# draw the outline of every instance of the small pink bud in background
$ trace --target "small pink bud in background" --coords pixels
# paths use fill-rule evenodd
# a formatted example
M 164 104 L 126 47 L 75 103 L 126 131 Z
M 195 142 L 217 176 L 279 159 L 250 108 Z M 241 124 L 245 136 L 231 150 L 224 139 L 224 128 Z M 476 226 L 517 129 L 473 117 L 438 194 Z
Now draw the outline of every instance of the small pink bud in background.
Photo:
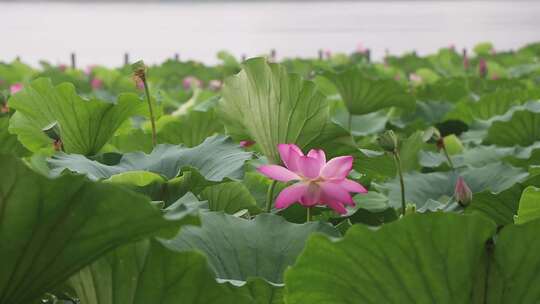
M 92 74 L 93 71 L 96 66 L 97 65 L 90 65 L 88 66 L 87 66 L 85 70 L 85 74 L 88 75 Z
M 493 80 L 498 80 L 499 78 L 500 77 L 496 74 L 493 74 L 491 78 Z
M 202 81 L 197 78 L 193 76 L 188 76 L 184 78 L 182 83 L 183 87 L 185 90 L 189 90 L 195 88 L 201 88 L 203 84 L 202 85 Z
M 144 82 L 140 79 L 136 78 L 135 80 L 136 84 L 136 87 L 140 90 L 144 90 Z
M 478 67 L 479 71 L 479 76 L 483 78 L 485 78 L 487 76 L 488 72 L 487 63 L 485 59 L 481 58 L 479 61 Z
M 498 52 L 494 49 L 496 48 L 492 48 L 490 51 L 491 56 L 492 55 L 496 55 L 497 53 Z
M 103 86 L 103 81 L 101 79 L 97 78 L 93 78 L 91 81 L 91 86 L 93 90 L 97 90 L 102 88 Z
M 244 140 L 246 141 L 240 141 L 240 146 L 246 148 L 251 146 L 255 144 L 257 142 L 249 140 Z
M 12 95 L 22 90 L 23 89 L 23 85 L 20 83 L 15 83 L 10 86 L 10 92 Z
M 326 59 L 330 59 L 332 55 L 332 54 L 331 50 L 328 50 L 328 49 L 324 51 L 325 57 Z
M 215 91 L 219 91 L 221 89 L 222 85 L 222 81 L 218 80 L 210 80 L 209 85 L 210 90 Z
M 67 65 L 63 64 L 60 64 L 58 67 L 60 71 L 64 72 L 67 68 Z
M 401 75 L 398 73 L 397 72 L 394 76 L 394 80 L 399 81 L 401 80 Z
M 454 44 L 450 44 L 448 47 L 449 50 L 455 51 L 455 45 Z
M 463 49 L 463 66 L 465 70 L 468 70 L 470 66 L 469 60 L 468 57 L 467 50 L 465 49 Z
M 454 195 L 459 204 L 463 206 L 467 206 L 472 200 L 473 195 L 471 190 L 463 178 L 463 177 L 459 176 L 456 182 Z
M 362 54 L 363 54 L 367 52 L 367 48 L 364 47 L 362 43 L 360 43 L 357 45 L 356 52 Z
M 411 73 L 409 76 L 409 81 L 413 83 L 414 84 L 421 84 L 423 81 L 422 77 L 419 75 L 415 73 Z

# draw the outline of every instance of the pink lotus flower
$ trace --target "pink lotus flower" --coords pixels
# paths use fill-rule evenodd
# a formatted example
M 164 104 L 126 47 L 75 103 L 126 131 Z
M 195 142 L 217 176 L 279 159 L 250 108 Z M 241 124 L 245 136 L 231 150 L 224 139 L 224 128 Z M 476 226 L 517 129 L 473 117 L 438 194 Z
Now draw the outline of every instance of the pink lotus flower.
M 284 189 L 278 196 L 275 203 L 276 208 L 280 209 L 289 207 L 293 203 L 297 202 L 306 207 L 313 207 L 316 205 L 326 205 L 340 214 L 344 214 L 347 212 L 344 205 L 354 206 L 355 204 L 349 192 L 364 193 L 368 191 L 360 184 L 346 178 L 352 168 L 353 160 L 353 156 L 343 156 L 334 158 L 327 162 L 324 151 L 313 149 L 305 156 L 299 147 L 293 144 L 279 144 L 278 148 L 280 155 L 285 167 L 277 165 L 264 165 L 258 168 L 259 172 L 272 179 L 283 182 L 298 181 L 298 182 Z
M 12 95 L 22 90 L 23 89 L 23 85 L 20 83 L 15 83 L 10 86 L 10 92 Z
M 218 80 L 210 80 L 209 85 L 210 90 L 215 91 L 219 91 L 221 89 L 222 85 L 222 81 Z
M 357 45 L 356 52 L 362 54 L 363 54 L 367 52 L 368 50 L 368 49 L 364 47 L 362 43 L 360 43 Z
M 85 74 L 88 75 L 92 74 L 94 69 L 94 68 L 98 67 L 95 65 L 91 65 L 87 66 L 85 70 Z
M 247 140 L 243 140 L 245 141 L 240 141 L 240 146 L 246 148 L 251 146 L 255 144 L 255 141 Z
M 423 81 L 422 77 L 419 75 L 415 73 L 411 73 L 409 76 L 409 79 L 412 83 L 417 84 L 421 84 Z
M 481 58 L 478 65 L 479 73 L 480 77 L 481 77 L 485 78 L 487 75 L 488 74 L 488 70 L 487 63 L 485 59 Z
M 459 204 L 463 206 L 465 206 L 469 204 L 472 200 L 472 192 L 468 185 L 466 183 L 463 177 L 459 176 L 457 179 L 455 187 L 454 195 Z
M 60 64 L 58 67 L 61 72 L 65 72 L 67 68 L 67 65 L 63 64 Z
M 93 78 L 91 81 L 91 85 L 92 89 L 97 90 L 102 88 L 103 86 L 103 81 L 101 79 L 97 78 Z
M 188 76 L 183 79 L 183 83 L 182 83 L 185 90 L 187 90 L 192 89 L 196 87 L 199 88 L 203 86 L 202 81 L 197 78 L 193 76 Z

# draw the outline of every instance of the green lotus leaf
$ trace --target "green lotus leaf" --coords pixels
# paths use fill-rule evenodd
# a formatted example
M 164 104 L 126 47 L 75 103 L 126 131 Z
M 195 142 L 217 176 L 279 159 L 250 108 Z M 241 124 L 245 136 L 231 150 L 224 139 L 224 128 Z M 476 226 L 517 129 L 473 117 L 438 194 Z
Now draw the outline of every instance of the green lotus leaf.
M 257 216 L 252 221 L 221 213 L 209 212 L 201 215 L 202 227 L 184 228 L 180 234 L 173 239 L 163 241 L 166 246 L 175 250 L 186 251 L 197 249 L 205 253 L 218 279 L 225 280 L 244 281 L 252 277 L 260 277 L 271 283 L 278 284 L 283 284 L 283 273 L 286 268 L 294 263 L 296 257 L 302 250 L 307 237 L 315 232 L 321 232 L 333 236 L 339 236 L 338 232 L 330 225 L 320 222 L 312 222 L 304 224 L 297 224 L 289 223 L 279 216 L 265 213 Z
M 220 117 L 223 119 L 227 133 L 239 140 L 251 139 L 257 142 L 257 146 L 272 163 L 279 163 L 277 145 L 281 143 L 295 143 L 303 149 L 317 139 L 322 133 L 329 118 L 329 111 L 325 96 L 319 92 L 314 82 L 304 80 L 298 75 L 288 73 L 283 65 L 268 63 L 262 58 L 254 58 L 246 61 L 241 72 L 226 79 L 222 92 L 223 96 L 219 108 Z
M 262 211 L 258 206 L 254 198 L 243 184 L 239 182 L 228 182 L 206 187 L 201 193 L 202 199 L 207 200 L 211 211 L 222 211 L 229 214 L 233 214 L 244 209 L 248 210 L 250 214 L 257 214 Z
M 347 107 L 350 113 L 356 115 L 366 114 L 390 107 L 400 107 L 409 110 L 414 110 L 415 106 L 415 99 L 402 87 L 396 81 L 388 79 L 372 79 L 364 76 L 360 70 L 356 69 L 349 69 L 343 72 L 335 73 L 330 72 L 323 74 L 335 84 Z
M 20 92 L 12 96 L 9 100 L 9 106 L 17 110 L 10 122 L 10 132 L 17 134 L 19 140 L 25 147 L 34 152 L 44 147 L 51 147 L 52 140 L 47 137 L 42 130 L 46 127 L 56 123 L 60 130 L 60 137 L 66 152 L 87 155 L 94 155 L 102 148 L 126 119 L 141 112 L 144 105 L 135 94 L 124 94 L 119 96 L 116 104 L 99 100 L 86 100 L 77 95 L 74 86 L 69 83 L 64 83 L 54 87 L 51 81 L 43 78 L 33 81 Z
M 166 116 L 162 117 L 157 123 L 158 128 L 157 137 L 159 143 L 176 144 L 182 144 L 189 147 L 193 147 L 199 145 L 207 138 L 218 133 L 223 131 L 223 126 L 219 121 L 215 111 L 212 109 L 206 112 L 196 111 L 192 111 L 184 115 L 178 117 Z
M 242 178 L 244 162 L 251 158 L 251 153 L 243 151 L 238 145 L 232 142 L 230 138 L 218 135 L 206 139 L 202 144 L 192 148 L 187 148 L 183 146 L 159 145 L 149 154 L 138 152 L 124 154 L 118 163 L 113 165 L 107 165 L 87 158 L 81 155 L 73 154 L 58 153 L 49 160 L 52 175 L 58 175 L 66 169 L 75 172 L 85 174 L 91 179 L 95 180 L 108 178 L 114 175 L 130 171 L 148 171 L 160 174 L 168 179 L 176 178 L 183 168 L 191 167 L 196 169 L 208 181 L 221 181 L 225 178 L 238 179 Z
M 30 170 L 21 161 L 10 156 L 1 156 L 0 161 L 0 204 L 0 245 L 0 258 L 2 262 L 2 271 L 0 271 L 0 303 L 7 304 L 28 303 L 38 299 L 43 293 L 56 287 L 77 271 L 92 262 L 111 249 L 134 240 L 159 233 L 175 234 L 181 224 L 197 224 L 196 218 L 190 216 L 181 218 L 167 219 L 144 197 L 111 185 L 101 184 L 88 181 L 85 177 L 76 175 L 66 175 L 54 180 L 50 180 Z
M 500 233 L 497 239 L 492 263 L 490 266 L 486 303 L 498 304 L 509 303 L 536 303 L 540 298 L 540 273 L 538 270 L 540 267 L 540 259 L 537 253 L 540 251 L 540 242 L 538 242 L 538 232 L 540 229 L 540 220 L 537 219 L 521 225 L 510 225 L 503 228 Z
M 540 101 L 532 101 L 522 105 L 513 107 L 503 115 L 493 117 L 489 121 L 485 122 L 490 124 L 484 142 L 487 144 L 493 144 L 501 146 L 513 146 L 517 145 L 524 146 L 529 146 L 540 140 Z
M 229 284 L 221 284 L 215 281 L 213 272 L 208 266 L 205 258 L 202 254 L 195 252 L 178 252 L 168 249 L 157 240 L 147 241 L 149 240 L 123 246 L 103 257 L 70 278 L 68 283 L 75 291 L 83 304 L 145 304 L 152 303 L 175 304 L 179 303 L 192 304 L 251 303 L 250 297 L 244 295 Z
M 342 240 L 334 240 L 322 235 L 313 235 L 295 264 L 284 274 L 287 288 L 286 302 L 291 304 L 300 303 L 446 303 L 474 303 L 472 297 L 477 291 L 475 278 L 485 260 L 484 249 L 485 243 L 495 231 L 495 225 L 490 221 L 480 216 L 467 216 L 453 214 L 433 213 L 409 215 L 400 220 L 383 226 L 375 231 L 363 225 L 353 225 Z
M 463 177 L 474 194 L 486 190 L 496 193 L 502 192 L 517 183 L 523 181 L 530 175 L 521 168 L 516 168 L 501 162 L 496 162 L 482 167 L 470 167 L 460 170 L 459 175 Z M 411 172 L 404 175 L 406 201 L 413 203 L 420 209 L 429 199 L 438 200 L 442 197 L 453 197 L 458 172 L 439 172 L 427 173 Z M 398 179 L 395 179 L 380 186 L 380 191 L 387 191 L 391 206 L 399 207 L 401 200 L 401 192 Z
M 0 154 L 10 154 L 18 156 L 23 156 L 29 153 L 24 146 L 21 145 L 16 136 L 9 133 L 8 130 L 9 121 L 9 117 L 5 116 L 6 117 L 0 117 Z
M 519 202 L 519 207 L 517 211 L 517 215 L 515 219 L 515 224 L 523 224 L 540 218 L 540 189 L 533 186 L 529 186 L 523 191 Z

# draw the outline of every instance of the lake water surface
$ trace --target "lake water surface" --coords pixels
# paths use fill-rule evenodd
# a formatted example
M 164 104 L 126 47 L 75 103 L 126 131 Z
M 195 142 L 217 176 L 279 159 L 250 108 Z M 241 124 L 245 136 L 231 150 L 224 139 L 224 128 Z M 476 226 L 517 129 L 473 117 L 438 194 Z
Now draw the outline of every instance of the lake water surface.
M 341 2 L 337 1 L 317 2 L 213 3 L 96 3 L 82 4 L 60 3 L 0 3 L 0 60 L 11 60 L 17 56 L 32 64 L 36 64 L 40 58 L 56 63 L 69 63 L 69 53 L 76 52 L 80 66 L 93 63 L 114 66 L 123 63 L 123 54 L 127 51 L 133 59 L 142 58 L 149 62 L 159 62 L 178 52 L 181 57 L 212 63 L 216 61 L 215 55 L 218 50 L 225 49 L 238 56 L 245 54 L 249 57 L 268 52 L 272 48 L 276 48 L 278 57 L 305 56 L 317 56 L 317 49 L 326 49 L 336 52 L 351 52 L 361 43 L 371 49 L 375 58 L 381 58 L 387 48 L 392 53 L 400 53 L 415 48 L 421 53 L 433 52 L 440 47 L 455 44 L 458 48 L 471 47 L 478 41 L 491 40 L 498 49 L 515 48 L 532 41 L 540 41 L 540 1 L 415 1 Z

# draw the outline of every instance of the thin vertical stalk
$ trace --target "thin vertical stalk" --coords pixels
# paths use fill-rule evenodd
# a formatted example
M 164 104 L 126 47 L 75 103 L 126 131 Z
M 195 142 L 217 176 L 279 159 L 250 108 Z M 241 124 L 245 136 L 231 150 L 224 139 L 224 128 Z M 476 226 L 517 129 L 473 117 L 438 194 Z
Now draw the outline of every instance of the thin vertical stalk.
M 311 222 L 312 220 L 312 207 L 307 207 L 306 209 L 306 213 L 307 217 L 306 218 L 306 222 Z
M 268 188 L 266 200 L 266 212 L 269 213 L 271 212 L 273 204 L 273 199 L 274 193 L 273 195 L 276 185 L 277 185 L 277 181 L 275 180 L 273 180 L 271 184 Z
M 450 155 L 449 155 L 445 145 L 444 146 L 444 142 L 442 148 L 442 149 L 448 162 L 450 167 L 451 167 L 452 170 L 455 170 L 455 168 L 451 159 Z
M 146 77 L 142 78 L 143 83 L 146 97 L 149 109 L 149 113 L 150 117 L 152 132 L 152 144 L 154 148 L 157 144 L 157 139 L 156 130 L 155 119 L 153 111 L 149 90 L 146 79 Z
M 400 183 L 401 197 L 402 215 L 405 215 L 406 208 L 405 195 L 405 188 L 401 160 L 399 155 L 399 151 L 394 151 L 393 154 L 396 167 L 396 169 L 398 172 Z

